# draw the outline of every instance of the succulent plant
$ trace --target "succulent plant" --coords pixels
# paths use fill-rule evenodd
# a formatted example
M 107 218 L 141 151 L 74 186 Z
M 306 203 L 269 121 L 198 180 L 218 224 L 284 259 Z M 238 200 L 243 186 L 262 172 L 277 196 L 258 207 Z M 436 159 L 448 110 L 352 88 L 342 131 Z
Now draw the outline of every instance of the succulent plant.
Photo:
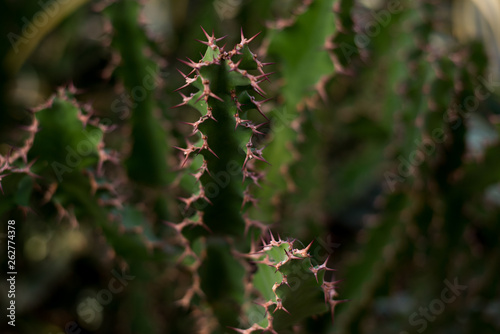
M 168 183 L 170 174 L 167 165 L 168 146 L 166 133 L 160 124 L 157 111 L 159 104 L 155 96 L 155 92 L 160 85 L 162 80 L 158 74 L 160 61 L 155 61 L 154 52 L 144 27 L 138 24 L 141 6 L 137 1 L 124 0 L 115 2 L 106 7 L 104 11 L 109 17 L 113 29 L 108 42 L 117 50 L 115 59 L 119 59 L 118 64 L 113 64 L 117 73 L 122 79 L 124 84 L 126 101 L 117 100 L 111 106 L 113 112 L 121 111 L 126 106 L 130 106 L 131 142 L 131 151 L 125 162 L 129 178 L 153 187 L 164 186 Z M 150 167 L 149 174 L 142 173 L 142 167 L 145 163 Z M 124 118 L 127 113 L 121 113 L 120 118 Z
M 499 33 L 492 14 L 500 8 L 496 0 L 443 2 L 433 1 L 276 0 L 152 1 L 116 0 L 95 2 L 83 1 L 2 2 L 6 37 L 0 47 L 5 56 L 0 78 L 0 214 L 4 221 L 15 219 L 19 269 L 16 331 L 24 333 L 69 331 L 76 324 L 84 330 L 107 333 L 331 333 L 367 334 L 385 332 L 498 333 L 498 300 L 500 189 L 500 138 L 494 67 Z M 135 279 L 103 307 L 95 324 L 82 311 L 80 295 L 105 292 L 112 270 L 120 270 Z M 184 60 L 179 76 L 173 67 L 177 56 L 195 54 L 194 36 L 203 36 L 201 60 Z M 443 307 L 442 292 L 452 282 L 465 292 Z M 231 49 L 211 31 L 198 29 L 198 24 L 228 33 L 237 43 Z M 245 32 L 262 30 L 262 34 L 248 38 L 234 26 L 241 23 Z M 490 45 L 466 41 L 479 36 Z M 8 325 L 2 324 L 0 332 L 10 333 Z M 57 93 L 46 99 L 46 88 Z M 460 41 L 450 35 L 450 24 Z
M 240 256 L 257 262 L 258 269 L 246 286 L 252 296 L 256 291 L 266 299 L 263 304 L 265 317 L 252 323 L 247 330 L 237 329 L 242 332 L 250 332 L 257 329 L 277 330 L 289 327 L 295 322 L 310 315 L 324 312 L 328 305 L 334 306 L 336 293 L 333 283 L 324 282 L 322 273 L 317 273 L 327 266 L 311 266 L 307 248 L 300 250 L 293 247 L 294 242 L 271 239 L 270 244 L 264 244 L 261 251 L 248 254 L 249 248 L 269 227 L 263 223 L 251 219 L 244 213 L 246 208 L 257 201 L 250 188 L 258 186 L 263 174 L 256 162 L 266 163 L 261 145 L 265 135 L 262 129 L 269 121 L 262 108 L 265 93 L 260 84 L 271 75 L 263 70 L 267 64 L 260 61 L 247 45 L 258 35 L 247 39 L 241 31 L 241 41 L 229 52 L 216 44 L 222 39 L 209 34 L 202 28 L 207 41 L 200 41 L 208 47 L 199 63 L 189 59 L 182 62 L 192 68 L 189 74 L 182 74 L 187 83 L 178 90 L 194 87 L 196 91 L 187 95 L 180 93 L 184 100 L 174 107 L 192 106 L 202 114 L 197 121 L 186 123 L 192 127 L 191 136 L 195 136 L 195 141 L 187 139 L 187 148 L 177 147 L 182 153 L 181 166 L 190 165 L 196 182 L 189 185 L 195 190 L 192 195 L 181 199 L 185 204 L 186 218 L 179 224 L 168 223 L 177 231 L 177 240 L 184 247 L 180 259 L 190 266 L 193 276 L 193 285 L 181 301 L 186 307 L 195 294 L 205 297 L 222 327 L 226 326 L 235 328 L 243 312 L 241 308 L 248 296 L 241 281 L 251 275 L 243 269 L 248 267 L 243 260 L 234 261 L 227 258 L 221 264 L 225 252 L 238 252 Z M 185 227 L 197 227 L 200 232 L 194 232 Z M 326 298 L 318 297 L 323 289 Z M 296 283 L 291 291 L 291 282 Z M 310 266 L 304 269 L 303 263 Z
M 325 280 L 325 272 L 333 270 L 327 266 L 328 258 L 321 265 L 314 265 L 309 250 L 314 242 L 305 247 L 294 247 L 301 242 L 294 240 L 275 239 L 271 233 L 269 242 L 263 242 L 262 248 L 258 251 L 249 253 L 247 257 L 257 264 L 257 269 L 251 280 L 251 287 L 259 296 L 253 305 L 249 306 L 246 311 L 246 317 L 251 326 L 246 329 L 235 329 L 241 333 L 250 333 L 261 330 L 277 333 L 310 316 L 324 313 L 329 307 L 333 321 L 335 305 L 346 301 L 334 299 L 338 296 L 336 286 L 340 281 L 330 282 Z

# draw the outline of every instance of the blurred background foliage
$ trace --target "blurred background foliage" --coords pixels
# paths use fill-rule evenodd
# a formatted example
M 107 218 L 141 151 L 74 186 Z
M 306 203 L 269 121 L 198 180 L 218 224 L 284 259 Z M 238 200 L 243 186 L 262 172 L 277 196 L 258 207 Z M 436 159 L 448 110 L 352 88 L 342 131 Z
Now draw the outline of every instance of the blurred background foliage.
M 180 59 L 203 52 L 201 25 L 232 46 L 239 41 L 241 27 L 247 36 L 261 32 L 252 46 L 266 62 L 274 62 L 271 82 L 262 84 L 271 100 L 266 110 L 272 120 L 264 155 L 271 164 L 257 196 L 260 205 L 249 214 L 269 225 L 282 236 L 315 241 L 314 256 L 337 270 L 330 278 L 343 280 L 338 289 L 341 298 L 351 300 L 337 306 L 333 326 L 328 313 L 306 320 L 293 329 L 298 333 L 498 333 L 500 329 L 499 267 L 500 197 L 499 87 L 500 83 L 500 3 L 495 0 L 418 1 L 390 0 L 253 0 L 56 1 L 3 1 L 0 5 L 2 16 L 0 121 L 2 252 L 2 273 L 7 265 L 5 247 L 7 219 L 16 219 L 17 327 L 0 324 L 2 333 L 70 333 L 73 321 L 83 333 L 206 333 L 206 316 L 177 304 L 190 284 L 187 274 L 173 264 L 178 250 L 169 241 L 174 233 L 162 222 L 182 220 L 177 197 L 186 195 L 179 172 L 181 157 L 170 148 L 183 145 L 188 129 L 180 121 L 195 121 L 192 109 L 170 109 L 182 99 L 173 91 L 183 84 Z M 77 126 L 96 137 L 86 159 L 78 160 L 61 181 L 48 164 L 67 160 L 67 145 L 76 150 L 80 139 L 71 135 Z M 135 277 L 106 306 L 94 308 L 93 317 L 86 316 L 81 305 L 101 291 L 122 270 Z M 150 74 L 154 81 L 136 105 L 126 94 L 147 84 L 142 80 Z M 451 292 L 442 292 L 453 282 L 465 287 L 448 303 Z M 35 134 L 33 110 L 43 110 L 37 120 L 41 130 Z M 84 121 L 90 112 L 101 119 L 101 124 Z M 28 22 L 38 22 L 35 33 L 27 30 Z M 7 292 L 4 279 L 0 285 L 2 297 Z

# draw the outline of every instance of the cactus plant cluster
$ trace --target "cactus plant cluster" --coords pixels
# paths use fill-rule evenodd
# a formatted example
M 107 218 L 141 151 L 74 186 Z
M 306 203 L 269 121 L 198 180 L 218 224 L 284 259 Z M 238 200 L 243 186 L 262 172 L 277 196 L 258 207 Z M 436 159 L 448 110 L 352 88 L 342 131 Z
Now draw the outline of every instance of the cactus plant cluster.
M 15 30 L 24 51 L 15 58 L 12 46 L 0 43 L 0 53 L 10 48 L 0 80 L 0 214 L 3 220 L 15 219 L 18 269 L 17 330 L 22 333 L 67 331 L 75 324 L 84 331 L 111 333 L 350 333 L 410 332 L 496 333 L 500 328 L 498 321 L 499 224 L 500 134 L 498 126 L 498 102 L 491 85 L 487 57 L 479 43 L 457 43 L 450 34 L 449 5 L 430 0 L 408 1 L 298 0 L 197 2 L 113 0 L 77 6 L 63 2 L 23 4 L 5 3 L 12 10 L 4 36 Z M 109 299 L 111 272 L 135 278 Z M 449 303 L 439 298 L 452 281 L 462 291 Z M 23 17 L 30 18 L 41 33 L 33 39 Z M 201 60 L 175 60 L 198 51 L 202 47 Z M 101 301 L 90 310 L 85 306 L 87 295 Z M 53 12 L 50 23 L 39 28 L 36 23 Z M 242 31 L 263 31 L 249 39 Z M 58 91 L 46 100 L 46 86 Z M 0 323 L 0 332 L 10 333 L 13 329 Z M 237 10 L 230 19 L 223 10 Z M 220 39 L 213 31 L 229 34 Z M 46 9 L 59 6 L 58 14 Z M 316 239 L 307 245 L 298 241 Z
M 303 318 L 324 312 L 326 308 L 330 308 L 333 321 L 335 305 L 346 301 L 336 299 L 338 295 L 336 288 L 338 281 L 331 282 L 324 279 L 324 272 L 334 270 L 327 266 L 328 258 L 321 265 L 313 265 L 309 251 L 313 243 L 303 248 L 295 248 L 298 242 L 297 240 L 276 240 L 271 233 L 269 242 L 264 242 L 262 248 L 258 251 L 249 253 L 247 257 L 257 263 L 257 271 L 253 278 L 252 285 L 260 294 L 260 298 L 255 303 L 256 305 L 249 308 L 246 314 L 255 321 L 249 329 L 235 329 L 241 333 L 251 333 L 256 330 L 262 330 L 277 333 Z M 324 303 L 318 303 L 318 296 L 324 296 Z M 264 312 L 258 312 L 258 308 L 264 308 Z M 261 316 L 257 316 L 250 317 L 256 314 Z
M 392 290 L 396 281 L 405 275 L 397 271 L 402 267 L 433 268 L 427 289 L 419 302 L 430 300 L 443 289 L 443 280 L 454 278 L 466 280 L 479 275 L 478 271 L 465 269 L 467 264 L 448 260 L 451 256 L 457 256 L 477 242 L 465 243 L 468 222 L 473 217 L 468 214 L 475 205 L 468 201 L 470 191 L 484 194 L 484 184 L 462 183 L 469 177 L 464 174 L 474 165 L 479 169 L 482 162 L 470 160 L 470 138 L 466 133 L 473 131 L 474 123 L 472 119 L 484 116 L 474 115 L 485 101 L 482 97 L 491 95 L 481 81 L 484 75 L 486 61 L 479 45 L 473 44 L 463 47 L 451 46 L 446 51 L 433 44 L 437 4 L 431 1 L 422 1 L 412 10 L 405 10 L 402 15 L 406 22 L 412 22 L 411 34 L 414 38 L 414 43 L 409 45 L 406 38 L 393 41 L 404 50 L 404 60 L 408 65 L 409 71 L 400 71 L 392 77 L 398 94 L 390 98 L 387 108 L 392 117 L 390 129 L 395 138 L 385 150 L 395 163 L 384 172 L 386 194 L 377 199 L 380 213 L 371 219 L 372 226 L 364 236 L 364 243 L 360 248 L 361 256 L 344 268 L 346 277 L 359 279 L 347 280 L 343 291 L 351 296 L 356 296 L 349 309 L 338 317 L 339 330 L 343 333 L 361 332 L 360 320 L 375 309 L 374 302 Z M 464 299 L 447 309 L 441 316 L 441 322 L 434 327 L 440 329 L 452 316 L 454 308 L 468 308 Z M 425 328 L 407 319 L 402 319 L 402 327 L 408 331 Z M 487 242 L 487 252 L 491 257 L 496 247 Z M 361 279 L 376 268 L 377 274 L 368 279 Z M 485 149 L 484 154 L 495 150 L 496 144 Z M 398 27 L 403 22 L 396 18 L 391 23 Z M 408 280 L 417 287 L 421 278 Z M 485 285 L 472 295 L 481 295 Z M 416 312 L 413 319 L 419 319 L 420 315 Z M 478 321 L 471 319 L 470 326 Z M 490 257 L 488 266 L 493 265 Z M 475 66 L 466 66 L 474 62 Z

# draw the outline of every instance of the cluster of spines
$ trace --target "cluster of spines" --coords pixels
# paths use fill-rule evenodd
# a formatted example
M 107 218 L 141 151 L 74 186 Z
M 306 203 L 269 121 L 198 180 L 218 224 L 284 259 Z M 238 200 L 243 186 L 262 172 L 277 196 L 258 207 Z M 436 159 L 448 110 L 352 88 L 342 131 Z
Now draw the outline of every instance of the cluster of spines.
M 0 155 L 0 191 L 2 195 L 5 195 L 4 190 L 2 185 L 2 181 L 10 175 L 13 174 L 25 174 L 33 178 L 39 178 L 39 176 L 31 171 L 31 168 L 35 160 L 33 160 L 29 163 L 27 163 L 26 156 L 23 150 L 24 146 L 23 147 L 15 151 L 11 148 L 8 153 L 4 156 Z M 24 163 L 22 167 L 15 166 L 15 163 L 18 157 L 22 157 Z M 30 207 L 21 207 L 20 209 L 26 214 Z
M 41 177 L 31 171 L 31 168 L 35 162 L 35 160 L 30 161 L 32 162 L 27 163 L 26 152 L 28 152 L 23 149 L 27 146 L 25 145 L 18 150 L 14 150 L 12 147 L 5 156 L 0 155 L 0 188 L 1 196 L 6 196 L 2 185 L 2 181 L 12 174 L 24 174 L 29 176 L 32 178 L 38 178 Z M 18 207 L 26 217 L 28 211 L 32 211 L 29 206 L 19 205 Z M 23 160 L 22 166 L 16 166 L 20 163 L 16 162 L 18 158 L 22 158 Z
M 38 177 L 37 175 L 31 172 L 31 167 L 35 161 L 34 160 L 28 163 L 28 153 L 32 145 L 35 135 L 38 130 L 38 121 L 33 117 L 33 124 L 21 128 L 28 132 L 28 138 L 25 140 L 23 145 L 14 149 L 14 147 L 11 147 L 5 156 L 0 155 L 0 190 L 3 195 L 2 179 L 13 173 L 25 173 L 33 177 Z M 17 167 L 14 163 L 20 159 L 21 159 L 24 165 L 23 167 Z
M 183 235 L 182 230 L 187 227 L 200 226 L 207 228 L 202 219 L 202 212 L 199 212 L 199 215 L 196 220 L 186 218 L 180 223 L 165 222 L 165 224 L 175 229 L 179 245 L 183 248 L 183 252 L 177 259 L 177 263 L 184 263 L 186 268 L 191 275 L 192 279 L 191 285 L 189 287 L 184 293 L 183 297 L 177 301 L 178 305 L 186 309 L 190 306 L 192 300 L 195 295 L 203 298 L 204 294 L 201 288 L 201 278 L 198 271 L 202 263 L 202 261 L 205 255 L 203 251 L 199 254 L 196 253 L 191 246 L 191 242 Z M 186 263 L 190 261 L 190 265 Z M 189 257 L 191 261 L 187 260 Z
M 286 272 L 282 272 L 282 267 L 292 263 L 293 260 L 304 261 L 308 261 L 311 257 L 309 250 L 314 242 L 301 249 L 293 247 L 297 240 L 292 239 L 282 240 L 280 237 L 276 240 L 270 231 L 270 238 L 269 243 L 262 239 L 263 247 L 259 250 L 245 255 L 256 263 L 268 266 L 281 274 L 281 280 L 273 282 L 272 286 L 268 287 L 273 291 L 274 299 L 268 300 L 264 302 L 254 302 L 265 309 L 265 316 L 267 320 L 267 327 L 254 323 L 248 329 L 231 328 L 241 334 L 249 334 L 255 331 L 267 331 L 273 333 L 277 333 L 273 325 L 274 314 L 279 310 L 290 314 L 283 304 L 283 299 L 277 294 L 277 289 L 285 285 L 291 288 L 288 281 Z M 311 264 L 307 269 L 309 275 L 313 275 L 316 281 L 323 291 L 326 304 L 330 307 L 333 322 L 334 309 L 337 304 L 347 301 L 334 299 L 339 295 L 336 289 L 340 281 L 326 282 L 323 277 L 318 280 L 318 274 L 323 271 L 335 271 L 327 266 L 329 257 L 320 265 L 315 265 Z M 269 252 L 276 251 L 280 252 L 280 248 L 285 253 L 281 259 L 274 258 Z M 288 297 L 292 299 L 293 295 Z

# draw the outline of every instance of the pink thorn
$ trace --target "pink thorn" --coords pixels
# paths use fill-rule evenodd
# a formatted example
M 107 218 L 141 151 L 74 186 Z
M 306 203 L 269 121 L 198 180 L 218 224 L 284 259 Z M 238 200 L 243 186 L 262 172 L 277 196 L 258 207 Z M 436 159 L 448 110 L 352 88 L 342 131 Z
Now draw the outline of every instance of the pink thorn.
M 248 39 L 245 38 L 243 32 L 242 27 L 241 29 L 241 41 L 240 43 L 243 47 L 243 45 L 248 44 L 262 32 L 260 32 L 258 33 L 252 37 Z
M 231 68 L 229 72 L 238 70 L 238 68 L 242 60 L 241 58 L 240 60 L 239 60 L 231 66 Z
M 188 76 L 188 75 L 185 74 L 180 70 L 176 68 L 177 71 L 185 78 L 189 77 Z
M 181 62 L 195 69 L 198 69 L 202 67 L 203 65 L 201 63 L 197 63 L 192 60 L 189 58 L 187 58 L 190 62 L 185 61 L 181 59 L 177 59 Z
M 273 235 L 271 231 L 269 231 L 271 239 L 271 242 L 276 242 L 276 240 L 275 240 Z
M 210 40 L 210 36 L 200 24 L 200 27 L 208 40 Z M 213 33 L 212 34 L 213 36 Z
M 267 73 L 264 73 L 260 75 L 254 77 L 258 79 L 262 78 L 265 78 L 265 80 L 269 81 L 268 78 L 268 76 L 270 76 L 276 73 L 277 72 L 271 72 Z
M 211 92 L 208 94 L 214 98 L 218 99 L 219 101 L 224 102 L 224 100 L 213 93 Z
M 212 149 L 207 146 L 207 149 L 215 156 L 219 159 L 220 159 L 216 153 L 215 155 L 215 153 Z

